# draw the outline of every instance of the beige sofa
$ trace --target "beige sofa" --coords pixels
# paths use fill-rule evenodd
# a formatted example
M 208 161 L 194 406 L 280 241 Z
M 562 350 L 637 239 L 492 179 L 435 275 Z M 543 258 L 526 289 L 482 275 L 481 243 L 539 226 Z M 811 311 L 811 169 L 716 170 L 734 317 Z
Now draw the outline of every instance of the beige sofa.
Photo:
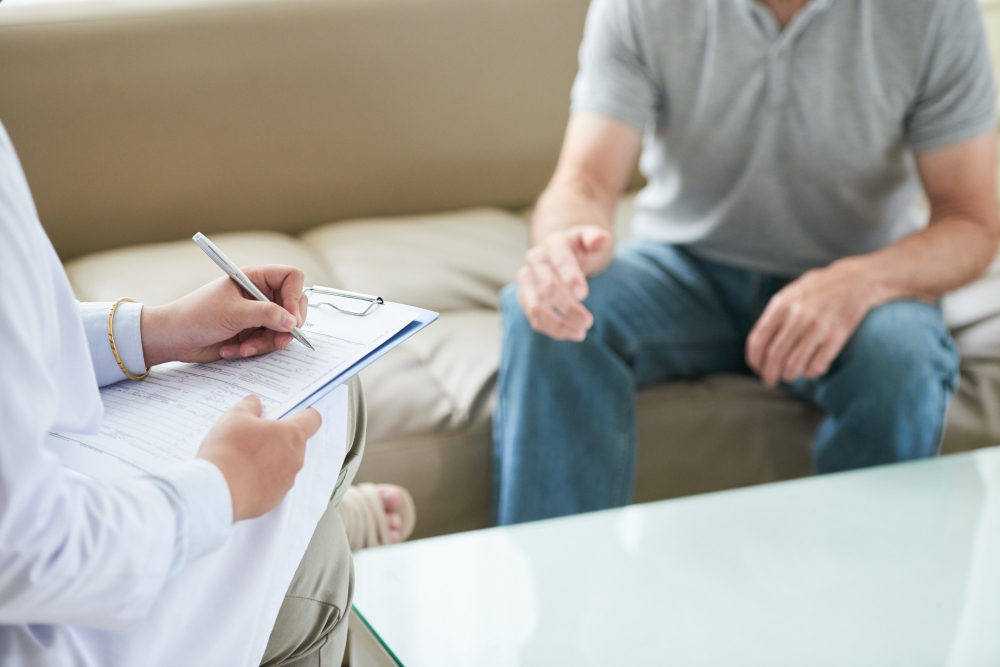
M 545 185 L 559 149 L 587 0 L 92 0 L 24 6 L 7 2 L 0 7 L 0 114 L 21 156 L 42 219 L 81 300 L 109 300 L 126 295 L 151 304 L 166 302 L 217 276 L 218 271 L 187 238 L 202 230 L 239 263 L 281 262 L 301 266 L 312 283 L 372 293 L 442 312 L 440 321 L 362 373 L 370 408 L 369 449 L 358 479 L 397 482 L 410 487 L 419 507 L 418 537 L 484 526 L 489 522 L 491 463 L 490 412 L 499 353 L 497 291 L 513 278 L 528 243 L 524 212 Z M 636 500 L 650 500 L 794 477 L 809 473 L 809 440 L 820 416 L 816 410 L 747 377 L 720 376 L 653 388 L 640 395 L 640 461 Z M 950 297 L 945 307 L 963 352 L 963 378 L 948 421 L 947 451 L 1000 443 L 1000 284 L 997 277 Z M 627 230 L 628 202 L 620 209 L 620 227 Z

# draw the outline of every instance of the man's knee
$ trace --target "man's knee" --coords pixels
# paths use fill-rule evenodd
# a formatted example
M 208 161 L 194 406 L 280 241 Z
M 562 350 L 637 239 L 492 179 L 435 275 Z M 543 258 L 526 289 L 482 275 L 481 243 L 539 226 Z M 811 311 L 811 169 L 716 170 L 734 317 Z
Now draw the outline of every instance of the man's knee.
M 349 612 L 353 597 L 354 580 L 352 558 L 341 518 L 336 507 L 331 503 L 322 517 L 292 580 L 281 606 L 261 664 L 268 667 L 316 664 L 339 664 L 345 647 Z
M 352 483 L 359 467 L 363 456 L 366 436 L 367 414 L 365 396 L 358 376 L 354 376 L 347 382 L 348 394 L 348 401 L 346 455 L 331 501 L 334 506 L 339 506 L 343 496 Z
M 831 371 L 820 383 L 818 399 L 829 414 L 816 436 L 816 468 L 822 473 L 934 456 L 939 449 L 948 402 L 957 384 L 958 357 L 938 309 L 928 304 L 910 301 L 889 303 L 870 312 L 847 345 Z
M 925 303 L 912 301 L 897 301 L 873 309 L 864 320 L 845 349 L 841 363 L 865 380 L 857 389 L 882 392 L 884 402 L 911 402 L 927 394 L 940 395 L 943 390 L 948 396 L 954 391 L 958 377 L 958 356 L 938 308 Z
M 621 258 L 616 257 L 604 271 L 588 279 L 588 295 L 582 303 L 595 318 L 595 325 L 588 334 L 588 338 L 595 335 L 601 337 L 606 323 L 615 322 L 626 314 L 618 312 L 628 300 L 623 295 L 623 287 L 641 283 L 644 276 Z M 532 341 L 543 342 L 554 340 L 547 336 L 535 332 L 518 299 L 518 283 L 508 284 L 500 293 L 500 308 L 502 314 L 505 346 L 512 345 L 522 346 Z M 568 346 L 576 343 L 566 342 Z

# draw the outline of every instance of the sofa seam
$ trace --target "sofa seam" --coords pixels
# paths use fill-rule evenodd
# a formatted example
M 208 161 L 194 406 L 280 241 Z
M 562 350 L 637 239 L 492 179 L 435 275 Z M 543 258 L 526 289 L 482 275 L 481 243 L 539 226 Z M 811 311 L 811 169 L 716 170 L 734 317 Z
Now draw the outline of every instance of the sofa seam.
M 407 348 L 407 352 L 419 361 L 422 367 L 435 386 L 447 400 L 451 408 L 452 413 L 458 417 L 463 425 L 469 423 L 469 414 L 459 407 L 457 399 L 447 390 L 439 377 L 431 369 L 429 356 L 423 355 Z

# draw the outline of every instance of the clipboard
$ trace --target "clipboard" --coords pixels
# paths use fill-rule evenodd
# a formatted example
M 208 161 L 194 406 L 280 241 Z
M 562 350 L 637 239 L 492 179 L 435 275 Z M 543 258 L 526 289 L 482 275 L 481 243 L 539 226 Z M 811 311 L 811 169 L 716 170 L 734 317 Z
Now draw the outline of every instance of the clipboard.
M 289 350 L 242 359 L 221 360 L 207 364 L 170 362 L 154 369 L 148 384 L 116 383 L 101 388 L 105 411 L 100 430 L 95 433 L 51 433 L 45 442 L 64 464 L 99 480 L 155 473 L 173 464 L 196 457 L 200 442 L 235 400 L 253 392 L 266 397 L 265 418 L 281 419 L 308 407 L 321 407 L 343 383 L 437 319 L 438 313 L 382 300 L 364 319 L 324 309 L 323 317 L 313 310 L 312 329 L 316 345 L 313 350 L 297 346 Z M 340 306 L 351 307 L 351 301 L 331 294 Z M 311 304 L 323 300 L 310 294 Z
M 368 304 L 355 311 L 339 307 L 335 304 L 327 302 L 317 306 L 327 305 L 339 312 L 363 318 L 375 308 L 395 308 L 404 309 L 413 315 L 413 320 L 407 325 L 360 360 L 333 378 L 329 382 L 284 414 L 282 418 L 287 417 L 311 406 L 391 350 L 438 319 L 440 313 L 408 305 L 386 301 L 380 297 L 315 285 L 302 291 L 309 293 L 322 294 L 358 300 Z

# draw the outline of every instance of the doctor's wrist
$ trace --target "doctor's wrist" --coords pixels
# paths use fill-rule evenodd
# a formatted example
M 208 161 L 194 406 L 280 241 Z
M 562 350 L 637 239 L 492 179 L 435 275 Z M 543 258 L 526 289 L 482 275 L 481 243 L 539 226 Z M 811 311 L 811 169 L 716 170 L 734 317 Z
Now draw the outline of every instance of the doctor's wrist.
M 176 360 L 176 355 L 170 342 L 172 337 L 170 332 L 173 319 L 169 311 L 169 305 L 163 306 L 143 306 L 141 314 L 141 334 L 143 355 L 146 365 L 150 367 Z

